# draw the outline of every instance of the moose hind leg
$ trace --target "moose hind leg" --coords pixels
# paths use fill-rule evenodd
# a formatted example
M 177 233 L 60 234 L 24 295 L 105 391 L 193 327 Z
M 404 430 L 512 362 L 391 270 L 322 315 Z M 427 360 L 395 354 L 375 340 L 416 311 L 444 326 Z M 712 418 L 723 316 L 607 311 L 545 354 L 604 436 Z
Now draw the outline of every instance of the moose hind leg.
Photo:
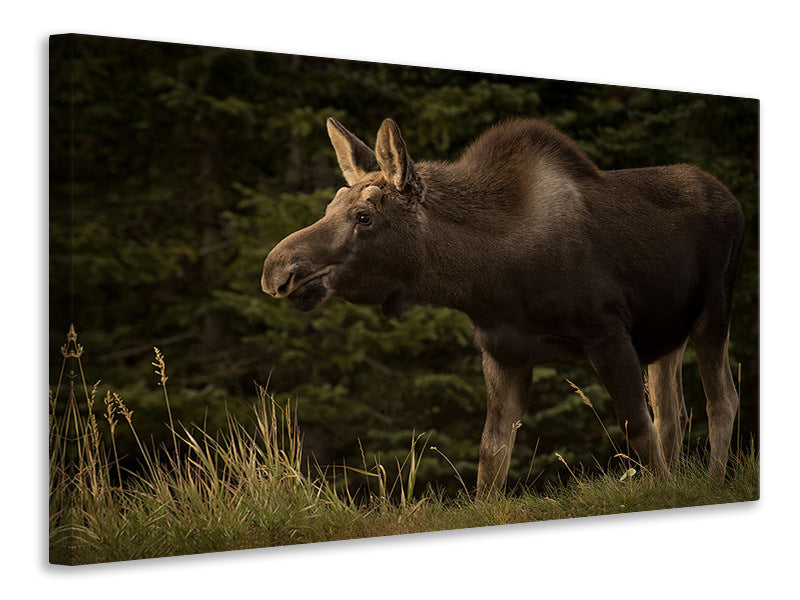
M 709 424 L 710 455 L 709 472 L 712 479 L 720 482 L 724 480 L 733 427 L 739 402 L 728 358 L 728 323 L 713 318 L 709 311 L 705 311 L 694 325 L 690 337 L 696 353 L 705 395 Z
M 480 445 L 476 501 L 486 500 L 505 487 L 511 453 L 514 443 L 517 429 L 530 393 L 532 368 L 504 368 L 484 350 L 483 357 L 483 368 L 487 391 L 487 415 Z
M 662 451 L 669 467 L 674 468 L 680 459 L 683 437 L 688 420 L 688 416 L 684 400 L 682 385 L 682 359 L 686 345 L 685 341 L 678 349 L 656 361 L 648 366 L 648 389 L 654 416 L 654 423 Z
M 667 475 L 669 472 L 661 451 L 658 436 L 648 410 L 640 361 L 628 334 L 619 334 L 619 336 L 587 349 L 587 354 L 600 379 L 612 398 L 618 422 L 626 436 L 630 445 L 645 466 L 649 467 L 653 473 L 660 476 Z

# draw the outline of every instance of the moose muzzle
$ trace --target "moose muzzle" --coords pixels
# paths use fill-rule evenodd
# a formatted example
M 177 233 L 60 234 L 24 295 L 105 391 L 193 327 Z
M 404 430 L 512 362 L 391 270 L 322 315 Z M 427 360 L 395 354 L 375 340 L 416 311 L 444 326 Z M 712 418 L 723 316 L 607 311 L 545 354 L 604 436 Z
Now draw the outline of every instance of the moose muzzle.
M 288 296 L 307 284 L 328 274 L 330 269 L 326 268 L 304 275 L 301 267 L 293 265 L 276 265 L 271 263 L 269 256 L 265 262 L 261 283 L 262 291 L 276 298 L 283 298 Z
M 325 301 L 332 293 L 325 277 L 330 273 L 336 261 L 331 259 L 328 249 L 330 245 L 326 227 L 319 222 L 292 234 L 280 242 L 268 255 L 264 263 L 261 281 L 262 290 L 267 294 L 277 298 L 288 298 L 297 309 L 310 310 Z

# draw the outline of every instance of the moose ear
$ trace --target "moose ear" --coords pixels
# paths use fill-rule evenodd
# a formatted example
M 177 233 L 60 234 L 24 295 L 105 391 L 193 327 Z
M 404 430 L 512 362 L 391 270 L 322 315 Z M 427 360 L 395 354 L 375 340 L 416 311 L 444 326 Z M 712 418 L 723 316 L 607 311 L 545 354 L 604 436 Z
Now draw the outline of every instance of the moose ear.
M 380 170 L 374 151 L 349 131 L 334 118 L 328 118 L 327 123 L 328 133 L 335 151 L 340 168 L 348 185 L 352 185 L 369 173 Z
M 383 122 L 377 135 L 376 148 L 377 161 L 385 178 L 395 186 L 398 190 L 403 191 L 409 181 L 410 177 L 414 172 L 414 165 L 407 153 L 405 144 L 398 126 L 393 120 L 387 118 Z

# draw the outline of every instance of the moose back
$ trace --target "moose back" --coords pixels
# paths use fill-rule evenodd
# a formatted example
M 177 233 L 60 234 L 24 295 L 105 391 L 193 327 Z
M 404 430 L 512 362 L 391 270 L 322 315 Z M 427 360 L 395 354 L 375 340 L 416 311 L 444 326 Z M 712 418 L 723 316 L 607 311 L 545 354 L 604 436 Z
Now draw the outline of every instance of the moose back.
M 331 117 L 326 126 L 347 185 L 337 192 L 320 220 L 280 241 L 265 258 L 261 283 L 263 291 L 307 312 L 335 295 L 353 303 L 380 304 L 386 312 L 399 315 L 405 301 L 452 307 L 467 313 L 473 325 L 476 344 L 482 352 L 487 394 L 487 415 L 480 448 L 476 499 L 485 499 L 505 485 L 515 433 L 529 397 L 534 365 L 589 361 L 612 398 L 618 422 L 643 464 L 656 475 L 666 475 L 679 458 L 687 416 L 681 384 L 681 361 L 688 339 L 695 348 L 707 402 L 711 451 L 709 470 L 714 479 L 723 480 L 738 401 L 727 355 L 733 283 L 742 247 L 744 224 L 740 204 L 718 180 L 689 164 L 602 172 L 570 139 L 540 120 L 520 119 L 496 125 L 473 142 L 455 163 L 411 160 L 397 123 L 386 118 L 379 130 L 374 151 Z M 642 373 L 647 365 L 653 419 L 648 409 Z

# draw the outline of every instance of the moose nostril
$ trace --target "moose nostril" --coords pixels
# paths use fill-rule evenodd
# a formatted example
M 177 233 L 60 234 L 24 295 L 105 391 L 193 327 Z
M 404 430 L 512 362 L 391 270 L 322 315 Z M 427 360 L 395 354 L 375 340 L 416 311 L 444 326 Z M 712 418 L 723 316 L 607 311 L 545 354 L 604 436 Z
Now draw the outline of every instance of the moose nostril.
M 277 288 L 277 293 L 280 295 L 285 295 L 289 288 L 294 277 L 294 273 L 290 273 L 286 281 Z

